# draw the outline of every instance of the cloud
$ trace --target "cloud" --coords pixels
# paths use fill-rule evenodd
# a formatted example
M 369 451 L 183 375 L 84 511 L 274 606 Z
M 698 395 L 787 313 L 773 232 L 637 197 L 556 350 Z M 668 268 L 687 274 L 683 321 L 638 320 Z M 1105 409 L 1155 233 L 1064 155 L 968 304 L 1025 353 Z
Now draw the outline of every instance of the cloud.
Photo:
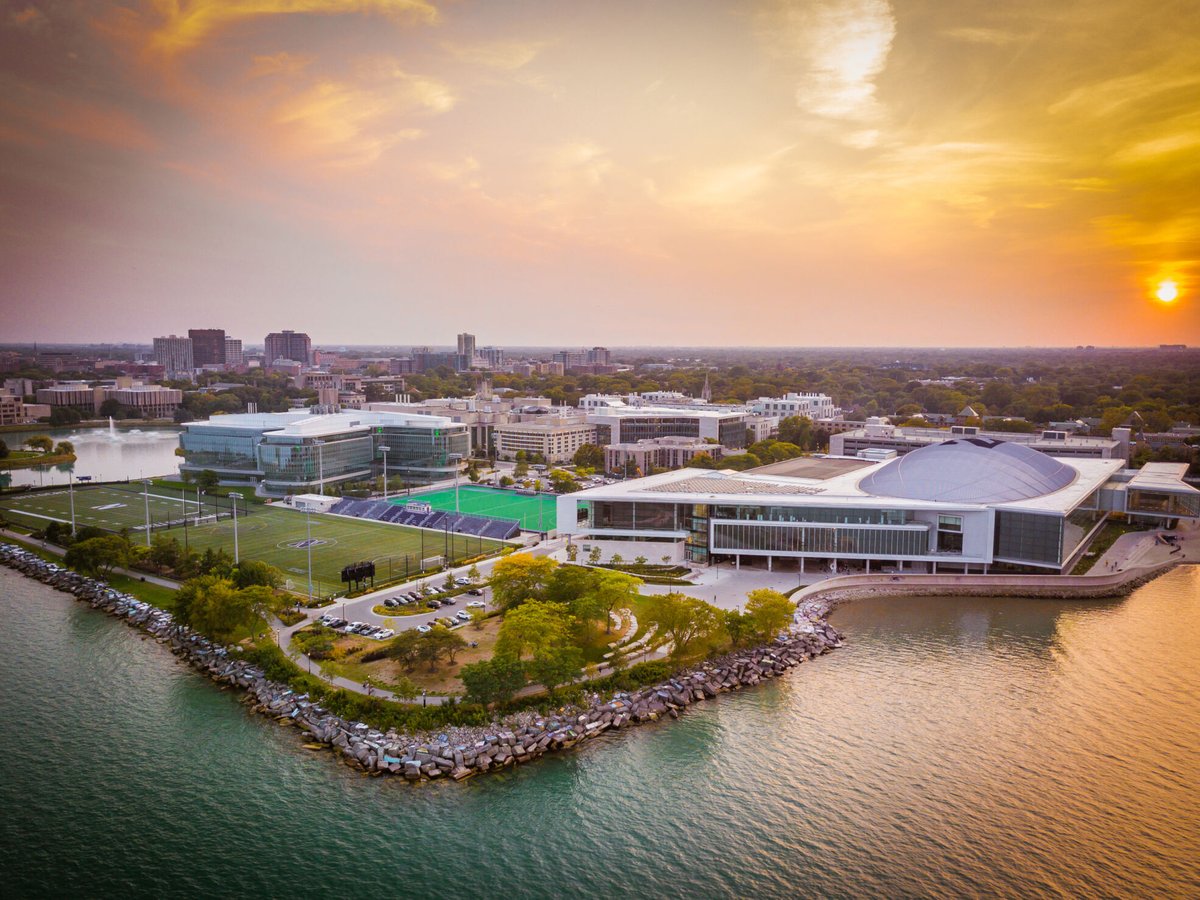
M 522 68 L 532 61 L 547 44 L 543 41 L 495 41 L 472 43 L 443 42 L 442 46 L 455 60 L 473 65 L 504 70 L 514 70 Z
M 298 75 L 311 65 L 315 58 L 310 55 L 299 55 L 281 51 L 272 55 L 255 55 L 249 73 L 250 77 L 259 77 L 277 75 L 284 75 L 291 76 Z
M 373 13 L 410 21 L 432 24 L 438 20 L 437 8 L 425 0 L 189 0 L 156 0 L 155 6 L 161 21 L 152 31 L 151 46 L 157 51 L 169 55 L 184 51 L 204 42 L 212 34 L 230 25 L 260 17 L 297 14 L 334 15 Z
M 885 68 L 896 31 L 896 21 L 888 0 L 817 0 L 813 2 L 773 0 L 756 17 L 759 35 L 773 55 L 796 69 L 798 80 L 795 90 L 795 103 L 803 111 L 820 118 L 851 123 L 856 126 L 881 121 L 883 112 L 877 98 L 875 80 Z M 878 137 L 869 130 L 855 126 L 850 133 L 848 143 L 857 146 L 870 146 Z

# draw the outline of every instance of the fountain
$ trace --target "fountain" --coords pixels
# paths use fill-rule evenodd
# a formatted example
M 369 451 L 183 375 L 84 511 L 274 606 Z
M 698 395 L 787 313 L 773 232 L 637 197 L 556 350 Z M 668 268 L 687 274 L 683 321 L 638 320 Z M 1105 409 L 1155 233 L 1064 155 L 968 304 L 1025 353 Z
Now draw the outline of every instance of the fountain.
M 114 421 L 111 415 L 108 418 L 108 422 L 109 436 L 114 439 L 117 437 L 116 433 Z

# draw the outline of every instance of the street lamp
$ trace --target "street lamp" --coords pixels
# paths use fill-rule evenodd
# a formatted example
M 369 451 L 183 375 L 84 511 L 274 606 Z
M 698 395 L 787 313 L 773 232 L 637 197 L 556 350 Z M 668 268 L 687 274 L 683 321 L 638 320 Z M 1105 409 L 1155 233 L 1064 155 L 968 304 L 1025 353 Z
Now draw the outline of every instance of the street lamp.
M 149 491 L 151 483 L 149 480 L 143 480 L 144 490 L 145 512 L 145 534 L 146 538 L 145 542 L 147 547 L 151 546 L 150 531 L 150 523 L 149 506 L 148 502 L 149 498 Z
M 69 472 L 69 494 L 70 500 L 71 530 L 73 536 L 76 530 L 76 523 L 73 492 L 74 472 L 73 465 Z
M 235 492 L 229 492 L 228 496 L 231 500 L 233 519 L 234 545 L 235 566 L 239 564 L 239 555 L 236 501 L 244 498 L 242 494 Z
M 379 448 L 383 456 L 383 497 L 385 501 L 388 497 L 388 481 L 387 458 L 387 454 L 391 448 L 385 445 L 381 445 Z

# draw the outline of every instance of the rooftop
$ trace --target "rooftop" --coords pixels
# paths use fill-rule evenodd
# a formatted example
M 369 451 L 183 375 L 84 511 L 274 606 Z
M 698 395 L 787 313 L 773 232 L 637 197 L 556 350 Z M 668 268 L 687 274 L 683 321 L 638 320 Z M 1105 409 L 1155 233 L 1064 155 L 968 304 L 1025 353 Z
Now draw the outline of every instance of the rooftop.
M 855 471 L 873 464 L 870 460 L 844 457 L 798 457 L 758 467 L 748 470 L 747 474 L 792 477 L 820 480 L 825 480 L 833 476 Z

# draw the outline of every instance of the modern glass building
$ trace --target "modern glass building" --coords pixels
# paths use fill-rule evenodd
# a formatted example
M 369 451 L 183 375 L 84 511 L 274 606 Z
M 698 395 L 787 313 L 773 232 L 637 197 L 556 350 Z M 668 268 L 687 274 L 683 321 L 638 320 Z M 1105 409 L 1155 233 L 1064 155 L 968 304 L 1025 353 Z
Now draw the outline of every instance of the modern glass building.
M 786 559 L 836 570 L 841 560 L 869 569 L 873 564 L 905 571 L 982 572 L 997 564 L 1040 570 L 1069 571 L 1110 511 L 1168 520 L 1184 516 L 1200 517 L 1200 492 L 1181 481 L 1186 466 L 1149 465 L 1135 474 L 1123 469 L 1121 459 L 1057 459 L 1022 444 L 964 437 L 932 445 L 886 461 L 829 457 L 790 461 L 788 476 L 753 470 L 741 473 L 686 469 L 566 495 L 559 499 L 558 530 L 587 547 L 600 546 L 603 552 L 710 563 L 764 558 L 768 567 Z
M 210 469 L 223 480 L 261 483 L 266 494 L 282 495 L 320 491 L 323 486 L 340 482 L 365 480 L 384 473 L 385 457 L 387 474 L 418 485 L 454 477 L 470 454 L 469 428 L 444 417 L 364 411 L 320 415 L 300 411 L 274 414 L 221 415 L 204 422 L 188 423 L 179 440 L 185 458 L 180 470 L 196 473 Z

